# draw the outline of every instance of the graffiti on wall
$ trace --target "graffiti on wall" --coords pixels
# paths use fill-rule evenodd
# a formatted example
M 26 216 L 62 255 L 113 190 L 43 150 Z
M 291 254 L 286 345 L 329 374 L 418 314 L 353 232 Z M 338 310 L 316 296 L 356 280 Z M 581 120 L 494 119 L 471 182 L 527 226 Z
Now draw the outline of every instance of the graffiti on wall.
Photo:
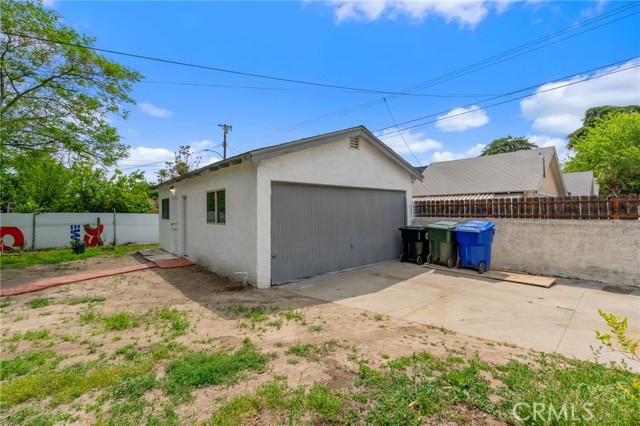
M 87 247 L 91 247 L 102 246 L 104 245 L 101 235 L 104 229 L 104 225 L 101 224 L 98 231 L 97 225 L 95 228 L 90 226 L 89 224 L 83 224 L 84 228 L 85 234 L 83 239 Z
M 90 224 L 78 225 L 70 225 L 70 230 L 71 240 L 84 241 L 85 245 L 88 247 L 104 246 L 104 243 L 101 236 L 104 230 L 104 225 L 101 224 L 99 230 L 97 226 L 93 228 Z M 81 239 L 81 230 L 84 230 L 84 235 Z
M 25 240 L 24 236 L 22 232 L 18 227 L 10 226 L 6 226 L 4 227 L 0 227 L 0 252 L 3 252 L 5 250 L 18 249 L 22 248 L 25 244 Z

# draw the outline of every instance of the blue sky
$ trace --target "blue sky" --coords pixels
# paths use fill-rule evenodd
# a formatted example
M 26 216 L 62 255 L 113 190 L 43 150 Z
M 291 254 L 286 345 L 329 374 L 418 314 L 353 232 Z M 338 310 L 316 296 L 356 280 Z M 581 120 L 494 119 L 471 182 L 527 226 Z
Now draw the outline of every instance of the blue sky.
M 408 89 L 493 56 L 626 6 L 627 10 L 549 39 L 550 44 L 496 64 L 402 96 L 312 86 L 204 70 L 109 54 L 112 59 L 141 71 L 146 81 L 135 85 L 132 95 L 137 100 L 127 120 L 112 120 L 132 152 L 119 166 L 127 171 L 141 168 L 152 181 L 155 173 L 180 145 L 192 145 L 202 165 L 216 160 L 216 155 L 204 148 L 221 152 L 222 131 L 217 124 L 231 124 L 228 155 L 363 124 L 414 165 L 478 155 L 484 145 L 504 135 L 526 136 L 540 145 L 554 145 L 565 155 L 565 136 L 579 126 L 584 110 L 596 105 L 640 103 L 640 69 L 638 60 L 619 62 L 640 55 L 640 5 L 623 1 L 597 2 L 564 1 L 560 2 L 481 1 L 413 2 L 380 0 L 369 2 L 330 1 L 242 2 L 104 2 L 48 1 L 76 30 L 97 37 L 96 47 L 231 70 L 361 89 L 408 93 Z M 431 117 L 400 126 L 421 125 L 401 132 L 411 152 L 393 126 L 392 114 L 398 124 L 424 116 Z M 486 99 L 558 79 L 562 81 L 490 101 Z M 492 107 L 486 106 L 525 94 L 527 98 Z M 619 64 L 599 71 L 585 72 L 614 62 Z M 588 78 L 613 71 L 621 71 L 592 80 Z M 571 82 L 577 84 L 542 92 Z M 446 117 L 473 110 L 452 119 Z

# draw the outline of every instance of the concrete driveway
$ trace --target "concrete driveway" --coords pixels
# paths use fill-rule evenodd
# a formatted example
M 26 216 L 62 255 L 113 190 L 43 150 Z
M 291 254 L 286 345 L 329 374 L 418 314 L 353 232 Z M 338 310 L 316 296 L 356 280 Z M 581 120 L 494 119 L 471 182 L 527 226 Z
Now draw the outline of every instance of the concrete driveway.
M 594 361 L 592 346 L 599 347 L 599 342 L 595 338 L 595 330 L 606 331 L 606 324 L 598 314 L 597 308 L 628 318 L 630 335 L 640 339 L 640 288 L 626 295 L 608 291 L 600 283 L 559 279 L 550 289 L 460 274 L 450 271 L 438 271 L 415 265 L 392 262 L 355 270 L 318 277 L 282 286 L 281 290 L 411 321 L 439 326 L 458 332 L 499 342 L 507 342 L 526 348 Z M 599 358 L 603 361 L 622 359 L 617 353 L 605 353 Z

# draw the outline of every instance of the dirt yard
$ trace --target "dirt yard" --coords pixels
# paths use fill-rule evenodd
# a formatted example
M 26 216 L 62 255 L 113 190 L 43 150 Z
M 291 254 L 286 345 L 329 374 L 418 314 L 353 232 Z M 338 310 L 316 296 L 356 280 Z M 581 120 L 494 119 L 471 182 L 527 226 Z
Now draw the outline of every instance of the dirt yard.
M 158 424 L 193 424 L 197 423 L 236 424 L 228 418 L 222 422 L 211 420 L 217 409 L 241 395 L 249 395 L 266 384 L 276 382 L 288 389 L 310 389 L 321 383 L 337 395 L 355 390 L 363 366 L 375 370 L 388 368 L 389 361 L 426 351 L 437 358 L 467 361 L 474 357 L 478 362 L 501 366 L 514 359 L 527 359 L 535 354 L 523 349 L 454 333 L 444 329 L 411 323 L 370 312 L 298 296 L 288 292 L 286 286 L 265 290 L 241 287 L 238 283 L 192 266 L 167 270 L 155 269 L 68 285 L 2 300 L 2 358 L 10 370 L 2 375 L 4 391 L 12 391 L 12 397 L 3 396 L 2 408 L 5 424 L 34 424 L 40 417 L 54 421 L 39 424 L 155 424 L 151 421 L 153 413 L 163 411 Z M 126 377 L 130 388 L 139 374 L 112 370 L 132 365 L 150 373 L 152 382 L 161 381 L 171 362 L 187 353 L 229 352 L 238 351 L 250 344 L 259 354 L 268 354 L 267 367 L 246 371 L 233 380 L 220 384 L 191 386 L 188 399 L 180 400 L 163 393 L 160 386 L 148 385 L 138 396 L 146 403 L 134 414 L 117 405 L 117 386 Z M 137 254 L 115 259 L 92 259 L 76 265 L 71 262 L 62 268 L 42 267 L 3 271 L 2 281 L 16 284 L 50 275 L 121 266 L 145 262 Z M 422 424 L 507 424 L 504 419 L 467 405 L 453 404 L 439 422 L 428 416 L 423 418 Z M 261 411 L 252 405 L 255 414 L 237 424 L 267 424 L 291 421 L 272 407 Z M 70 384 L 70 389 L 61 389 L 59 373 L 78 367 L 92 384 Z M 154 356 L 160 346 L 173 355 Z M 31 361 L 34 353 L 47 354 L 42 361 Z M 27 363 L 28 373 L 21 373 L 15 365 Z M 104 378 L 93 380 L 97 370 L 106 372 Z M 483 371 L 489 386 L 496 381 Z M 317 423 L 305 413 L 301 420 Z M 40 393 L 37 387 L 49 389 Z

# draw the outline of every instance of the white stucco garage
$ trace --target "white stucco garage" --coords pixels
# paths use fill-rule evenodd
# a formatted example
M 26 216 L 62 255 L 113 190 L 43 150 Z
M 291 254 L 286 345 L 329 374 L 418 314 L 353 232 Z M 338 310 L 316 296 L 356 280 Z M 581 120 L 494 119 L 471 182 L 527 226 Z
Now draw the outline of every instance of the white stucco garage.
M 400 257 L 401 248 L 398 227 L 408 223 L 411 206 L 411 189 L 413 181 L 423 176 L 364 127 L 360 126 L 348 129 L 251 151 L 205 167 L 158 185 L 160 203 L 160 244 L 162 248 L 221 274 L 240 279 L 245 272 L 250 283 L 262 288 L 320 274 L 371 264 Z

